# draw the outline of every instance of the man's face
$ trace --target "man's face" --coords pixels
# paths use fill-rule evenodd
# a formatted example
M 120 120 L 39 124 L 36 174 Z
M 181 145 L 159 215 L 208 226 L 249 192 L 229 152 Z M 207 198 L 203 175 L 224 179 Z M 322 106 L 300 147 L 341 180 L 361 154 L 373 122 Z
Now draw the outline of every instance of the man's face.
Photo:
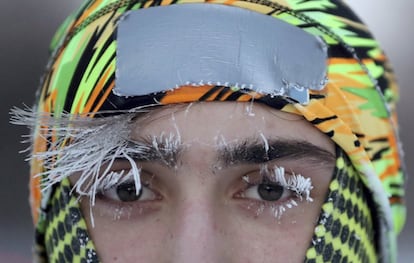
M 141 171 L 142 191 L 137 196 L 133 178 L 126 178 L 116 186 L 102 191 L 96 197 L 96 204 L 91 208 L 95 226 L 91 227 L 91 216 L 88 198 L 82 198 L 82 209 L 89 225 L 89 230 L 100 257 L 103 262 L 217 262 L 301 262 L 310 243 L 317 220 L 329 186 L 335 162 L 334 146 L 331 140 L 299 116 L 281 112 L 259 104 L 211 102 L 202 104 L 193 104 L 160 108 L 134 120 L 131 140 L 138 145 L 148 145 L 147 156 L 136 157 L 137 164 Z M 112 167 L 113 171 L 129 170 L 129 161 L 119 160 Z

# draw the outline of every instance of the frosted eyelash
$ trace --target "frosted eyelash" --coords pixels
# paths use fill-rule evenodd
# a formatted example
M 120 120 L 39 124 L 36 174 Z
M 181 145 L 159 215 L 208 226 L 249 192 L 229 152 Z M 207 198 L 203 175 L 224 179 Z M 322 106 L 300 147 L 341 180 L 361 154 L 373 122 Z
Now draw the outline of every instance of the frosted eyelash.
M 311 178 L 306 178 L 299 174 L 292 174 L 286 179 L 284 167 L 275 166 L 273 169 L 273 173 L 270 174 L 270 180 L 278 183 L 282 186 L 289 190 L 293 191 L 300 200 L 301 202 L 304 197 L 306 201 L 311 202 L 314 200 L 310 196 L 310 192 L 313 188 Z M 286 210 L 298 205 L 294 199 L 290 199 L 288 202 L 280 205 L 275 205 L 270 208 L 275 218 L 279 219 Z
M 105 191 L 125 182 L 133 178 L 133 172 L 132 170 L 124 171 L 126 170 L 122 170 L 120 171 L 112 171 L 107 174 L 100 182 L 101 183 L 97 185 L 97 190 L 101 192 Z
M 261 174 L 265 177 L 272 182 L 278 183 L 285 188 L 295 193 L 296 197 L 298 197 L 300 201 L 305 200 L 308 202 L 313 202 L 313 200 L 310 196 L 310 193 L 313 188 L 311 178 L 306 178 L 300 174 L 293 173 L 286 178 L 285 171 L 284 167 L 274 166 L 273 170 L 269 171 L 267 165 L 261 166 Z M 286 202 L 282 204 L 270 204 L 270 209 L 272 214 L 275 218 L 280 219 L 282 215 L 286 210 L 299 205 L 294 199 L 291 199 Z M 256 213 L 257 215 L 261 214 L 264 210 L 264 204 L 259 207 Z M 250 180 L 248 176 L 244 176 L 242 179 L 247 183 L 250 184 Z
M 89 196 L 90 207 L 94 206 L 96 193 L 102 189 L 106 189 L 131 174 L 134 179 L 137 195 L 141 189 L 140 170 L 131 156 L 145 153 L 149 148 L 144 145 L 129 146 L 129 140 L 132 122 L 137 112 L 146 112 L 142 110 L 136 109 L 128 113 L 108 117 L 94 118 L 72 114 L 62 113 L 57 119 L 52 113 L 38 112 L 34 109 L 22 109 L 14 108 L 12 112 L 11 123 L 27 126 L 37 133 L 32 134 L 27 141 L 31 143 L 31 147 L 25 151 L 32 151 L 34 136 L 39 136 L 45 140 L 48 147 L 42 151 L 34 152 L 28 157 L 27 161 L 41 162 L 44 170 L 34 176 L 41 178 L 41 189 L 45 197 L 49 196 L 53 185 L 72 175 L 76 174 L 79 178 L 71 190 L 76 192 L 81 196 Z M 129 161 L 131 169 L 127 173 L 123 171 L 117 172 L 111 171 L 111 167 L 117 158 Z M 43 197 L 41 207 L 45 208 L 47 199 Z M 93 216 L 91 211 L 91 222 L 94 226 Z
M 312 202 L 314 200 L 310 196 L 310 192 L 313 188 L 311 179 L 310 177 L 306 178 L 299 174 L 291 173 L 293 174 L 288 177 L 286 181 L 285 171 L 284 167 L 275 166 L 269 178 L 272 181 L 277 182 L 288 189 L 294 192 L 300 199 L 305 198 L 306 201 Z

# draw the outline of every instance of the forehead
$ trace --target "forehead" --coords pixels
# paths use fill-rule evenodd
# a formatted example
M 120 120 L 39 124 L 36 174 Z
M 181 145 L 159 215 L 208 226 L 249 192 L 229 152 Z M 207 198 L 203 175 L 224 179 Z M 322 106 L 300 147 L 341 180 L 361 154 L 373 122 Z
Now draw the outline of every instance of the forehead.
M 216 145 L 223 140 L 226 142 L 237 140 L 244 140 L 247 138 L 259 140 L 266 139 L 285 139 L 290 140 L 295 139 L 308 141 L 329 149 L 332 148 L 332 141 L 300 116 L 293 114 L 280 111 L 264 105 L 253 103 L 229 102 L 201 102 L 196 103 L 164 106 L 144 114 L 136 118 L 132 126 L 131 137 L 138 140 L 150 136 L 156 136 L 173 134 L 178 137 L 184 142 L 188 143 L 195 142 L 207 145 Z

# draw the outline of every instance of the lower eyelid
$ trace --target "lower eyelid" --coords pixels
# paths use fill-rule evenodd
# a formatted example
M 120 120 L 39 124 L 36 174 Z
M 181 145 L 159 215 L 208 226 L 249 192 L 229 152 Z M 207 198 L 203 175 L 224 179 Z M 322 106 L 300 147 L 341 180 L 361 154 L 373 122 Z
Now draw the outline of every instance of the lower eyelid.
M 95 205 L 92 208 L 93 214 L 102 218 L 105 218 L 109 220 L 126 220 L 131 219 L 138 218 L 152 214 L 160 210 L 162 204 L 160 201 L 163 199 L 149 200 L 130 202 L 121 202 L 108 199 L 105 197 L 98 198 L 97 196 Z
M 277 220 L 282 218 L 284 213 L 289 212 L 289 210 L 293 209 L 301 204 L 305 200 L 301 198 L 294 193 L 292 193 L 292 196 L 276 201 L 272 201 L 258 200 L 246 198 L 242 197 L 242 194 L 236 194 L 234 197 L 237 206 L 238 206 L 249 214 L 249 216 L 258 217 L 269 217 L 273 218 Z
M 244 194 L 245 190 L 244 190 L 237 193 L 233 196 L 234 199 L 241 202 L 245 200 L 245 201 L 250 202 L 254 202 L 263 203 L 266 205 L 274 205 L 285 202 L 290 199 L 300 199 L 300 198 L 297 194 L 290 190 L 287 190 L 291 192 L 291 194 L 290 195 L 284 198 L 274 201 L 261 200 L 247 197 Z
M 132 201 L 127 202 L 125 201 L 120 201 L 112 199 L 105 195 L 104 192 L 110 190 L 101 191 L 96 194 L 97 199 L 100 199 L 106 202 L 109 202 L 117 204 L 131 204 L 137 202 L 146 203 L 155 201 L 159 201 L 163 199 L 161 195 L 155 190 L 151 188 L 150 187 L 149 183 L 145 182 L 141 182 L 141 187 L 146 188 L 141 190 L 146 191 L 151 191 L 151 193 L 146 193 L 146 195 L 151 195 L 152 197 L 151 199 L 147 199 Z M 112 187 L 116 189 L 116 186 Z M 115 189 L 109 189 L 113 191 Z

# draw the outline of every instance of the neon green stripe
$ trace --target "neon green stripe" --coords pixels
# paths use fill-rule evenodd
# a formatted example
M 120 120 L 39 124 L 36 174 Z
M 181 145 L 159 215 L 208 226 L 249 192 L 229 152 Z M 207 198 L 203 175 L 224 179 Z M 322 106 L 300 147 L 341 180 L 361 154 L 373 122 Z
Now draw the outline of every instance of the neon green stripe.
M 383 54 L 382 50 L 378 47 L 376 47 L 368 51 L 368 55 L 373 58 L 378 57 L 383 55 Z
M 317 21 L 323 25 L 329 27 L 330 29 L 343 28 L 347 27 L 347 24 L 346 24 L 342 21 L 338 19 L 338 17 L 333 15 L 321 12 L 311 11 L 313 12 L 304 12 L 303 14 Z M 349 31 L 350 33 L 354 34 L 356 34 L 350 31 Z
M 141 8 L 142 4 L 141 2 L 136 4 L 131 8 L 131 10 L 135 10 Z
M 407 214 L 407 210 L 405 206 L 400 204 L 396 204 L 391 206 L 392 213 L 394 225 L 394 227 L 396 234 L 399 234 L 401 232 L 404 225 L 406 221 Z
M 85 103 L 92 92 L 93 92 L 95 85 L 99 78 L 101 73 L 104 69 L 104 67 L 112 56 L 116 53 L 116 45 L 114 41 L 107 49 L 102 55 L 101 57 L 97 57 L 102 49 L 102 45 L 98 43 L 96 44 L 101 48 L 98 48 L 90 61 L 81 81 L 80 85 L 77 90 L 77 92 L 72 105 L 71 113 L 75 113 L 76 106 L 80 103 L 81 107 L 80 110 L 83 111 Z M 99 60 L 95 65 L 94 67 L 95 60 Z
M 284 21 L 292 25 L 299 25 L 305 23 L 302 20 L 288 13 L 280 13 L 282 14 L 277 14 L 272 16 L 275 17 Z
M 399 176 L 390 176 L 384 179 L 383 182 L 384 187 L 387 193 L 388 193 L 392 195 L 404 196 L 405 194 L 405 189 L 403 188 L 404 184 L 404 179 L 400 171 L 398 175 Z M 394 184 L 395 185 L 401 185 L 401 188 L 393 187 L 391 187 L 389 186 Z M 388 164 L 384 163 L 384 166 Z
M 365 99 L 365 103 L 361 104 L 358 108 L 362 111 L 370 111 L 372 115 L 380 118 L 384 118 L 388 117 L 388 113 L 383 103 L 381 95 L 378 92 L 375 88 L 370 89 L 364 88 L 366 89 L 354 88 L 344 88 L 343 90 L 347 91 L 360 97 Z
M 328 0 L 311 1 L 295 0 L 288 0 L 287 2 L 289 7 L 290 6 L 293 9 L 322 9 L 324 10 L 328 8 L 332 8 L 335 7 L 335 4 Z
M 85 40 L 85 34 L 80 34 L 74 38 L 69 43 L 63 54 L 59 65 L 55 65 L 56 72 L 50 86 L 51 87 L 50 91 L 57 89 L 58 91 L 56 100 L 54 110 L 59 115 L 63 110 L 68 90 L 73 76 L 79 62 L 80 58 L 84 51 L 89 39 L 89 35 Z

